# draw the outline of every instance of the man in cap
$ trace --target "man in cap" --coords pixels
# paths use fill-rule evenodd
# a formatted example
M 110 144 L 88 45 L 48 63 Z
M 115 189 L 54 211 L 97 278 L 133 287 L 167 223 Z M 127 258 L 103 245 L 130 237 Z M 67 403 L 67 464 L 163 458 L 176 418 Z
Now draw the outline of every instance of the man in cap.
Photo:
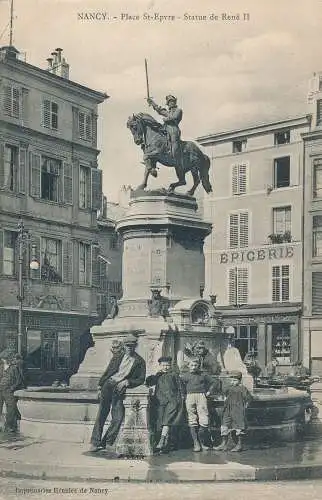
M 144 359 L 135 352 L 137 344 L 137 337 L 131 334 L 123 339 L 124 349 L 116 349 L 106 369 L 99 382 L 98 386 L 100 403 L 91 438 L 91 446 L 90 451 L 96 451 L 102 448 L 113 445 L 117 436 L 124 417 L 125 410 L 123 402 L 127 388 L 134 388 L 144 383 L 146 372 L 146 365 Z M 103 438 L 102 439 L 103 427 L 111 410 L 111 422 Z
M 15 391 L 24 387 L 24 380 L 22 366 L 22 360 L 21 356 L 8 349 L 1 352 L 0 357 L 2 364 L 2 374 L 0 382 L 0 411 L 2 412 L 4 402 L 6 406 L 5 431 L 9 433 L 16 433 L 18 430 L 18 420 L 21 416 L 17 406 L 17 399 L 14 395 Z
M 200 361 L 200 368 L 204 371 L 211 375 L 219 375 L 221 371 L 221 366 L 214 355 L 208 350 L 204 341 L 200 339 L 193 347 L 193 353 Z
M 177 106 L 177 98 L 172 95 L 166 95 L 166 107 L 159 106 L 150 98 L 147 99 L 148 104 L 153 107 L 154 110 L 163 117 L 164 125 L 169 137 L 171 148 L 171 152 L 177 166 L 182 167 L 181 141 L 180 143 L 181 132 L 179 126 L 182 119 L 183 113 L 182 109 Z

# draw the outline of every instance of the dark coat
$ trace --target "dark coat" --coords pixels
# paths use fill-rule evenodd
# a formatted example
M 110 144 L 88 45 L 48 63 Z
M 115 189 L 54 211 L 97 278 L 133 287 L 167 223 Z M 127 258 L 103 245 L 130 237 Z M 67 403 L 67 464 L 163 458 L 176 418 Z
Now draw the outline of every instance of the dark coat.
M 149 386 L 155 385 L 155 392 L 153 398 L 154 408 L 156 415 L 156 430 L 159 431 L 162 426 L 171 426 L 180 425 L 184 416 L 184 393 L 181 381 L 179 375 L 172 371 L 166 373 L 162 372 L 158 372 L 156 375 L 152 375 L 147 378 L 146 383 Z
M 222 424 L 233 430 L 237 429 L 242 430 L 246 429 L 247 425 L 246 416 L 246 410 L 248 403 L 252 400 L 252 396 L 246 387 L 241 384 L 237 386 L 232 386 L 227 390 L 226 397 L 224 404 L 223 412 L 222 417 Z
M 13 393 L 14 391 L 19 389 L 23 387 L 24 385 L 23 370 L 22 372 L 21 364 L 12 363 L 3 373 L 0 382 L 0 391 Z
M 205 356 L 200 357 L 201 367 L 201 369 L 211 375 L 219 375 L 221 372 L 221 366 L 219 362 L 217 360 L 215 356 L 208 351 L 205 355 Z
M 143 358 L 136 353 L 132 354 L 135 359 L 132 367 L 126 379 L 129 383 L 128 388 L 134 388 L 143 384 L 145 379 L 146 373 L 146 364 Z M 112 376 L 117 373 L 124 355 L 124 353 L 120 354 L 122 355 L 117 354 L 112 357 L 105 371 L 101 377 L 98 386 L 102 387 L 107 380 Z

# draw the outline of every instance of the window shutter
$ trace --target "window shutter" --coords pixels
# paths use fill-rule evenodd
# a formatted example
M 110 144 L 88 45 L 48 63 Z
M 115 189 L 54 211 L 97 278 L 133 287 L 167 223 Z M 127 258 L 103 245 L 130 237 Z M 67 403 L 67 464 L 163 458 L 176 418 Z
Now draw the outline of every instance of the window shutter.
M 239 190 L 239 194 L 245 194 L 247 191 L 247 168 L 245 164 L 241 164 L 240 166 L 239 164 L 239 173 L 238 177 Z
M 91 171 L 92 196 L 92 208 L 93 210 L 97 210 L 101 209 L 102 203 L 102 171 L 96 168 L 92 168 Z
M 20 147 L 19 152 L 19 192 L 21 193 L 25 193 L 26 191 L 26 167 L 27 153 L 26 149 Z
M 64 240 L 63 243 L 63 282 L 68 283 L 72 283 L 73 281 L 73 242 L 70 240 Z
M 100 279 L 99 270 L 100 269 L 99 265 L 99 261 L 98 257 L 99 253 L 99 247 L 96 245 L 92 245 L 91 250 L 92 248 L 91 254 L 92 252 L 92 266 L 91 277 L 92 277 L 91 281 L 91 285 L 95 287 L 99 287 L 100 283 Z
M 73 139 L 78 139 L 79 137 L 78 117 L 78 110 L 77 108 L 73 106 L 72 109 L 73 134 Z
M 73 174 L 72 176 L 73 170 L 73 165 L 68 163 L 64 163 L 63 167 L 64 177 L 64 189 L 63 187 L 64 201 L 65 203 L 72 204 L 73 202 Z
M 85 117 L 85 135 L 87 140 L 91 140 L 92 136 L 92 117 L 90 114 L 86 114 Z
M 11 90 L 12 90 L 11 86 L 4 85 L 3 102 L 3 106 L 4 114 L 10 116 L 11 114 L 12 92 L 11 94 Z
M 84 112 L 79 112 L 78 115 L 78 120 L 79 136 L 80 138 L 84 138 L 85 136 L 85 116 Z
M 317 112 L 316 121 L 316 125 L 318 125 L 318 126 L 322 124 L 322 100 L 317 100 Z
M 0 144 L 0 188 L 1 188 L 5 187 L 5 180 L 4 161 L 4 144 Z
M 45 100 L 47 99 L 43 100 L 43 126 L 49 128 L 50 128 L 51 122 L 51 104 L 50 100 Z
M 289 269 L 290 269 L 289 265 L 283 265 L 281 271 L 282 280 L 281 285 L 281 293 L 282 301 L 288 301 L 290 297 L 289 278 Z
M 238 165 L 233 165 L 232 168 L 232 193 L 233 195 L 237 195 L 238 193 Z
M 95 148 L 96 147 L 97 141 L 97 118 L 98 118 L 96 114 L 92 113 L 92 144 Z
M 248 302 L 248 269 L 244 268 L 240 268 L 236 271 L 238 271 L 237 278 L 237 298 L 238 304 L 247 304 Z
M 322 272 L 313 272 L 312 275 L 312 314 L 315 315 L 321 315 L 322 313 Z
M 248 212 L 240 212 L 239 215 L 239 246 L 244 248 L 249 246 L 248 245 L 249 225 L 249 223 Z
M 12 116 L 19 118 L 20 114 L 20 93 L 19 89 L 15 88 L 12 88 Z
M 40 197 L 41 183 L 41 157 L 40 155 L 35 153 L 31 153 L 30 156 L 30 192 L 31 196 L 39 198 Z
M 91 249 L 91 245 L 87 244 L 85 245 L 86 249 L 86 284 L 88 285 L 91 283 L 92 279 L 92 274 L 93 270 L 92 267 L 93 257 L 93 253 Z
M 233 305 L 236 304 L 237 300 L 236 287 L 236 268 L 231 268 L 233 269 L 229 269 L 228 284 L 228 296 L 229 304 Z
M 4 243 L 3 230 L 0 230 L 0 274 L 4 273 L 3 272 L 3 245 Z
M 237 214 L 230 214 L 229 219 L 229 244 L 230 248 L 234 248 L 238 247 L 239 233 L 239 215 Z
M 29 275 L 31 279 L 40 279 L 41 275 L 41 237 L 32 233 L 31 235 L 31 239 L 29 247 L 29 254 L 27 257 L 27 264 L 26 270 L 29 270 Z M 36 270 L 31 270 L 29 266 L 30 261 L 34 256 L 40 267 Z M 33 245 L 35 249 L 34 253 L 33 251 Z

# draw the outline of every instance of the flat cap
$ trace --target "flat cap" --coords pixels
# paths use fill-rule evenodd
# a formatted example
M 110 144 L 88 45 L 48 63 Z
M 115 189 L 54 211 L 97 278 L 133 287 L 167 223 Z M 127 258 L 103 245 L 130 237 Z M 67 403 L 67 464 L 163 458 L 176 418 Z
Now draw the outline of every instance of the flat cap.
M 138 340 L 138 339 L 135 335 L 131 334 L 128 334 L 128 335 L 124 337 L 123 342 L 126 346 L 127 345 L 137 344 Z
M 158 359 L 158 363 L 166 362 L 168 363 L 172 363 L 172 357 L 168 356 L 163 356 Z

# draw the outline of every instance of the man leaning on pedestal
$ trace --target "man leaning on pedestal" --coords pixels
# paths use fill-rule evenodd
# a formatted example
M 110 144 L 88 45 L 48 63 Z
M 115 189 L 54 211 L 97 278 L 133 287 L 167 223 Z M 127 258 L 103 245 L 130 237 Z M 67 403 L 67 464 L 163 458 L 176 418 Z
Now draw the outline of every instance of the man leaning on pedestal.
M 90 451 L 95 451 L 113 445 L 115 441 L 124 418 L 125 411 L 123 402 L 127 388 L 134 388 L 144 383 L 146 372 L 146 365 L 144 359 L 135 352 L 137 344 L 137 337 L 131 334 L 124 339 L 124 350 L 116 350 L 99 382 L 99 396 L 100 402 L 98 412 L 92 433 Z M 111 422 L 105 434 L 102 439 L 103 427 L 111 410 Z

